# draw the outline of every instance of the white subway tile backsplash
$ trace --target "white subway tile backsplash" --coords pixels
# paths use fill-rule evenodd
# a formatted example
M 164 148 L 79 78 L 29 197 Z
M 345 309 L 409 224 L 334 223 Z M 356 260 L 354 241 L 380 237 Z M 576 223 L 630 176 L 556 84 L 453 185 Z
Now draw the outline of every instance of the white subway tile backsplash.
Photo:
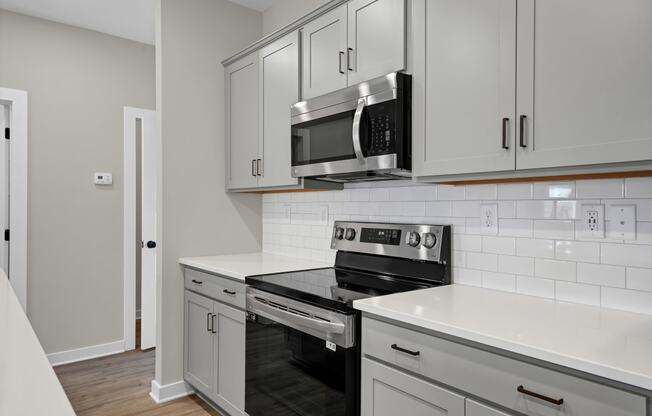
M 536 278 L 525 276 L 517 276 L 516 281 L 516 291 L 522 294 L 552 299 L 555 297 L 555 280 Z
M 606 180 L 587 180 L 577 181 L 576 186 L 577 199 L 596 199 L 619 198 L 623 198 L 624 192 L 624 179 L 608 179 Z
M 555 296 L 557 300 L 597 306 L 601 301 L 600 296 L 601 288 L 598 286 L 558 281 L 555 284 Z
M 527 200 L 522 201 L 517 201 L 516 210 L 516 214 L 517 218 L 534 219 L 555 219 L 555 201 Z
M 652 177 L 646 177 L 644 178 L 627 178 L 625 181 L 625 198 L 652 198 Z
M 533 188 L 533 199 L 570 199 L 575 198 L 575 182 L 562 182 L 550 183 L 544 182 L 542 183 L 534 183 Z
M 603 307 L 628 311 L 637 313 L 652 314 L 652 292 L 635 291 L 631 290 L 604 287 L 602 290 L 602 296 L 601 303 Z
M 600 243 L 572 241 L 556 241 L 555 257 L 560 260 L 566 260 L 596 263 L 600 262 Z
M 652 269 L 648 269 L 628 267 L 626 273 L 626 288 L 634 290 L 639 290 L 652 292 Z
M 652 314 L 648 306 L 652 292 L 652 177 L 610 180 L 458 186 L 421 184 L 407 181 L 348 185 L 345 190 L 308 193 L 269 194 L 263 196 L 262 216 L 263 230 L 263 251 L 331 262 L 335 260 L 335 252 L 329 248 L 334 220 L 417 223 L 450 224 L 452 228 L 452 278 L 454 283 L 479 286 L 553 299 L 591 304 Z M 627 241 L 607 239 L 583 240 L 574 237 L 581 219 L 581 204 L 605 204 L 606 227 L 610 227 L 614 205 L 636 204 L 636 239 Z M 482 235 L 479 214 L 482 203 L 498 204 L 498 236 Z M 321 223 L 319 213 L 323 205 L 329 209 L 328 225 Z
M 511 274 L 488 272 L 482 272 L 482 287 L 490 289 L 512 292 L 516 292 L 516 277 Z
M 601 286 L 620 287 L 626 287 L 626 271 L 625 267 L 596 264 L 582 263 L 578 263 L 577 268 L 577 278 L 578 282 Z
M 571 281 L 576 281 L 576 273 L 577 267 L 575 262 L 553 260 L 535 259 L 535 276 L 538 277 L 560 280 Z

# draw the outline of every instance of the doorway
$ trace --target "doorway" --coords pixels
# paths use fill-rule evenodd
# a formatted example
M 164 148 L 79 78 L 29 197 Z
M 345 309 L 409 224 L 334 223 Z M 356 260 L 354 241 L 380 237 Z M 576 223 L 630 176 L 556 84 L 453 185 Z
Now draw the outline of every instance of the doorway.
M 158 250 L 156 236 L 157 220 L 156 216 L 157 160 L 156 114 L 153 110 L 125 107 L 124 112 L 124 328 L 125 350 L 134 350 L 137 346 L 142 350 L 154 348 L 156 335 L 156 259 Z
M 28 117 L 28 104 L 26 91 L 5 88 L 0 88 L 0 232 L 0 266 L 6 273 L 12 287 L 23 308 L 27 313 L 27 205 Z

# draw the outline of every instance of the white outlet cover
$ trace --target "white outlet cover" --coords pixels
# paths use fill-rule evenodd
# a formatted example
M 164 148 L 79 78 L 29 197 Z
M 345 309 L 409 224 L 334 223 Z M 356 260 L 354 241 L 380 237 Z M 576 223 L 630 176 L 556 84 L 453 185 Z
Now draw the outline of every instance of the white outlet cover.
M 325 226 L 328 225 L 329 211 L 329 206 L 324 204 L 325 205 L 319 205 L 316 213 L 318 216 L 317 221 L 317 225 Z
M 490 235 L 498 235 L 498 204 L 481 204 L 480 215 L 480 228 L 481 234 Z
M 286 224 L 290 224 L 291 222 L 291 210 L 292 206 L 290 204 L 286 204 L 284 205 L 283 206 L 283 215 L 281 220 L 280 223 Z
M 580 226 L 578 228 L 578 238 L 585 239 L 604 239 L 605 233 L 604 205 L 596 204 L 586 204 L 581 206 Z
M 615 239 L 632 240 L 636 240 L 636 205 L 612 205 L 610 211 L 610 218 L 607 224 L 607 237 Z

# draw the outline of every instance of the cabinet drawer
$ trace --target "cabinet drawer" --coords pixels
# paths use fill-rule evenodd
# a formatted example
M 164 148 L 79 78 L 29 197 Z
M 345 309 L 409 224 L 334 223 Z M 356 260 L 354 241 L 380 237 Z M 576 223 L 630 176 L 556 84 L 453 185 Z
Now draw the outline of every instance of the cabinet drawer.
M 365 317 L 363 321 L 362 344 L 363 355 L 371 356 L 513 410 L 534 416 L 570 416 L 580 415 L 603 416 L 646 416 L 646 399 L 638 395 L 499 355 Z M 559 405 L 534 397 L 526 392 L 533 392 L 555 400 L 563 399 L 563 403 Z M 517 391 L 520 386 L 527 391 Z
M 245 309 L 245 289 L 246 285 L 242 282 L 238 282 L 233 280 L 187 268 L 184 270 L 185 282 L 185 288 L 239 308 Z

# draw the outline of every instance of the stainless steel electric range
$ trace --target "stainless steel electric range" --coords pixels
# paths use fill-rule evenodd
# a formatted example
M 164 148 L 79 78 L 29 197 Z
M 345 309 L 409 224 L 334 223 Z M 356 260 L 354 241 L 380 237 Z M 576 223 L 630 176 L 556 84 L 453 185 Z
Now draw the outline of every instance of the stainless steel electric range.
M 335 265 L 330 268 L 247 277 L 247 294 L 245 411 L 251 416 L 359 416 L 360 352 L 360 314 L 352 306 L 353 300 L 450 284 L 451 259 L 450 226 L 431 225 L 335 222 L 330 247 L 337 250 Z

